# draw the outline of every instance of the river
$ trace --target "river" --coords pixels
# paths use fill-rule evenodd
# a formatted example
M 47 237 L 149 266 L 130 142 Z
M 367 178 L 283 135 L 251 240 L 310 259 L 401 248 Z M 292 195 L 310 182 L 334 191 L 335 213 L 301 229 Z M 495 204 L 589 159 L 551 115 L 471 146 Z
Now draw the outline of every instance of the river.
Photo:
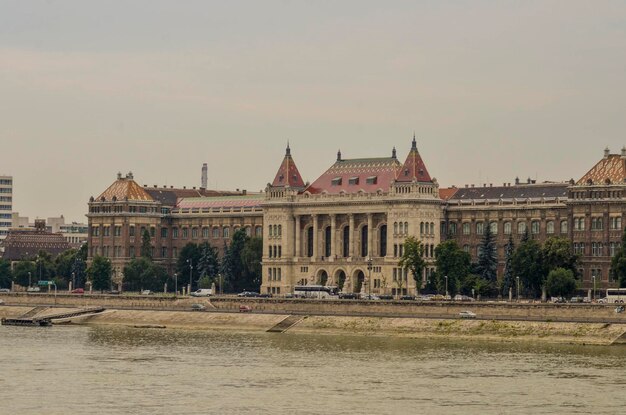
M 626 388 L 626 347 L 575 346 L 516 343 L 451 342 L 382 337 L 222 332 L 182 330 L 137 329 L 120 327 L 57 326 L 49 328 L 0 327 L 0 414 L 387 414 L 556 414 L 623 414 Z

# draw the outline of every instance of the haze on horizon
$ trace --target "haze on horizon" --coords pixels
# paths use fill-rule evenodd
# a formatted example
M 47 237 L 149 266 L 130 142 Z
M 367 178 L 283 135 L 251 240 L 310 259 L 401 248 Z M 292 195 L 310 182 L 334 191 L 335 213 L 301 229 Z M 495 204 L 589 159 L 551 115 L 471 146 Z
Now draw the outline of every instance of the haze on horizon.
M 415 130 L 419 149 L 429 170 L 442 186 L 510 182 L 516 177 L 560 181 L 581 177 L 601 156 L 606 145 L 615 153 L 626 143 L 626 3 L 622 1 L 456 1 L 184 1 L 0 1 L 0 174 L 14 175 L 14 210 L 32 218 L 64 215 L 68 220 L 85 221 L 88 198 L 99 194 L 114 181 L 117 173 L 132 171 L 139 184 L 199 186 L 202 162 L 209 163 L 209 188 L 261 190 L 274 177 L 289 139 L 295 160 L 305 180 L 312 181 L 333 163 L 339 147 L 345 158 L 389 156 L 394 145 L 403 161 Z

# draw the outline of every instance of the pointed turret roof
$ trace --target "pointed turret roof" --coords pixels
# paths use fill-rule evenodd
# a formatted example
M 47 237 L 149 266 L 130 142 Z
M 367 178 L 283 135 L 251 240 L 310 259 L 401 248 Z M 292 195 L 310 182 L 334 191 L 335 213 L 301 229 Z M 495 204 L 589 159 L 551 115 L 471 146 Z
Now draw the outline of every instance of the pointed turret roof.
M 288 142 L 284 158 L 272 184 L 273 187 L 281 187 L 304 188 L 305 186 L 304 182 L 292 157 L 290 147 Z
M 398 182 L 433 182 L 417 149 L 416 139 L 414 133 L 411 150 L 402 168 L 398 173 L 396 180 Z

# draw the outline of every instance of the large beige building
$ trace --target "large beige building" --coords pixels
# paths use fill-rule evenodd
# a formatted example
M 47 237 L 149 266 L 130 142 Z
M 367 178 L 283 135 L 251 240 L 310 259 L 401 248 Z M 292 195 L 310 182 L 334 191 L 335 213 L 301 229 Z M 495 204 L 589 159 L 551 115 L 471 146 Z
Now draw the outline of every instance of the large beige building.
M 347 292 L 382 294 L 404 294 L 415 291 L 415 280 L 397 265 L 407 236 L 414 235 L 425 245 L 425 255 L 428 265 L 426 274 L 433 272 L 434 247 L 440 242 L 440 226 L 442 219 L 442 207 L 437 181 L 431 177 L 420 155 L 414 138 L 408 155 L 403 163 L 397 160 L 395 147 L 390 157 L 359 159 L 345 159 L 338 153 L 336 162 L 313 183 L 305 186 L 288 147 L 283 161 L 273 182 L 267 186 L 266 199 L 263 204 L 264 218 L 263 284 L 260 291 L 279 295 L 293 291 L 294 285 L 307 284 L 337 285 Z

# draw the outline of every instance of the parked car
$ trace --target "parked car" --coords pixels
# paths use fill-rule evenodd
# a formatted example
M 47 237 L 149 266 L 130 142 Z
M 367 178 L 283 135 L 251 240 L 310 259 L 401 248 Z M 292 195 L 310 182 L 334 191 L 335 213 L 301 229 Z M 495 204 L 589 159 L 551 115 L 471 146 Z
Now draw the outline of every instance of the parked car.
M 212 295 L 212 290 L 210 289 L 198 289 L 198 290 L 191 293 L 191 296 L 198 297 L 208 297 Z
M 240 305 L 239 308 L 239 312 L 251 312 L 252 310 L 251 306 L 247 305 Z
M 437 294 L 435 296 L 434 294 L 431 298 L 432 301 L 441 301 L 445 300 L 445 297 L 443 295 Z
M 194 311 L 202 311 L 206 309 L 206 307 L 202 304 L 198 304 L 196 303 L 191 305 L 191 309 Z
M 258 295 L 258 297 L 263 298 L 271 298 L 272 296 L 272 294 L 270 293 L 262 293 Z
M 582 303 L 584 302 L 584 298 L 581 296 L 575 296 L 570 299 L 570 303 Z
M 6 288 L 0 288 L 0 293 L 9 293 L 11 292 L 10 289 Z
M 470 311 L 469 311 L 465 310 L 467 311 L 462 311 L 459 313 L 459 317 L 463 319 L 474 319 L 476 318 L 476 314 Z
M 606 297 L 602 297 L 604 298 L 599 298 L 597 301 L 597 303 L 604 304 L 608 303 L 608 301 Z
M 118 295 L 121 293 L 117 290 L 111 290 L 107 292 L 109 293 L 107 294 L 114 295 Z
M 27 290 L 27 292 L 40 292 L 40 288 L 38 287 L 28 287 Z
M 454 301 L 474 301 L 474 298 L 471 297 L 466 295 L 457 294 L 454 298 Z
M 152 293 L 152 291 L 150 290 L 143 290 L 142 292 L 141 290 L 141 295 L 151 295 Z
M 358 298 L 358 294 L 354 293 L 339 293 L 339 299 L 356 299 Z
M 76 288 L 71 291 L 72 294 L 84 294 L 84 289 L 82 288 Z
M 380 295 L 379 298 L 381 300 L 393 300 L 393 296 L 391 295 Z
M 236 294 L 240 297 L 258 297 L 259 295 L 259 293 L 258 292 L 244 291 L 238 294 Z
M 378 300 L 381 298 L 374 294 L 366 294 L 362 296 L 361 295 L 361 299 L 366 300 Z
M 566 300 L 562 297 L 552 297 L 550 301 L 553 303 L 566 303 Z
M 414 296 L 408 295 L 404 295 L 400 297 L 400 300 L 409 301 L 414 301 L 416 298 Z

